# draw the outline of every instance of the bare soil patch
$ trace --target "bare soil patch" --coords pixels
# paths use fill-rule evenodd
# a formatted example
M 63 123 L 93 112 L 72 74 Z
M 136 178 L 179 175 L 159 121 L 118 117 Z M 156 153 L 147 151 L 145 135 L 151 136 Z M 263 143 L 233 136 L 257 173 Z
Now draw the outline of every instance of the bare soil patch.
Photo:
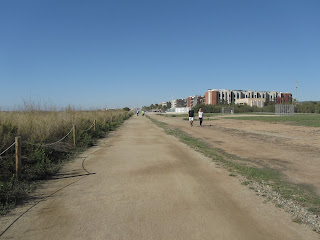
M 279 170 L 287 177 L 289 181 L 311 188 L 320 196 L 320 129 L 318 128 L 269 123 L 260 121 L 253 121 L 226 119 L 222 117 L 215 117 L 210 120 L 205 120 L 202 127 L 199 126 L 199 122 L 194 122 L 194 126 L 191 128 L 189 122 L 179 118 L 165 117 L 154 115 L 153 117 L 159 120 L 184 131 L 193 136 L 204 140 L 213 147 L 224 151 L 237 157 L 238 161 L 242 161 L 253 166 L 267 167 Z

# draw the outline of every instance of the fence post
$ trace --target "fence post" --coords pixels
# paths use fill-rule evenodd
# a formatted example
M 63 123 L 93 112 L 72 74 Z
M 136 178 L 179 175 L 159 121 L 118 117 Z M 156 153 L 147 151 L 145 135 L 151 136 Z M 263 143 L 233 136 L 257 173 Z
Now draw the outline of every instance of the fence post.
M 17 179 L 20 179 L 21 177 L 21 137 L 19 136 L 17 137 L 15 137 L 15 150 L 16 166 L 16 175 Z
M 93 123 L 94 125 L 94 131 L 96 131 L 96 121 L 95 119 Z
M 77 125 L 73 124 L 73 138 L 74 146 L 76 146 L 76 126 Z

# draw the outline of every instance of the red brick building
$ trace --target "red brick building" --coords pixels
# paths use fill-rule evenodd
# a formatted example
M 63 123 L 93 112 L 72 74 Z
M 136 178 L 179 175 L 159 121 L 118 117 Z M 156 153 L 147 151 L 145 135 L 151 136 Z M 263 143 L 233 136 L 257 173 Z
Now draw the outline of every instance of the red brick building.
M 205 92 L 205 104 L 208 105 L 208 104 L 217 105 L 218 103 L 218 98 L 219 94 L 218 91 L 210 90 L 207 92 Z
M 192 98 L 191 100 L 192 97 L 187 97 L 187 107 L 191 108 L 189 107 L 191 107 L 191 102 Z
M 292 103 L 292 94 L 290 93 L 281 93 L 281 97 L 276 97 L 275 99 L 275 103 L 278 104 L 285 104 Z
M 199 96 L 195 95 L 197 96 L 191 96 L 187 98 L 187 107 L 193 107 L 198 104 L 201 104 L 203 102 L 204 96 Z

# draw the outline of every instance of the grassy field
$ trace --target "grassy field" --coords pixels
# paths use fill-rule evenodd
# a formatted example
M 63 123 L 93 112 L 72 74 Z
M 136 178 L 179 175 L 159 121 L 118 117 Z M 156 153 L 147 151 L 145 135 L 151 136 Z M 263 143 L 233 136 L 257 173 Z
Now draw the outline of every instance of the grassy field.
M 173 117 L 184 118 L 188 117 L 188 114 L 157 114 L 165 117 Z M 204 117 L 210 117 L 222 115 L 219 113 L 206 113 L 205 112 Z M 195 113 L 195 117 L 197 117 L 197 113 Z
M 272 123 L 281 123 L 299 126 L 316 127 L 320 127 L 320 115 L 318 114 L 298 114 L 300 115 L 286 116 L 243 116 L 235 117 L 237 116 L 231 117 L 227 117 L 228 119 L 239 120 L 249 120 L 262 121 Z
M 13 207 L 24 199 L 28 193 L 34 190 L 36 186 L 36 182 L 49 178 L 56 173 L 64 162 L 94 143 L 99 138 L 105 136 L 107 132 L 113 130 L 132 115 L 133 113 L 121 110 L 103 111 L 74 111 L 70 109 L 63 111 L 28 111 L 0 112 L 0 153 L 6 150 L 15 140 L 15 136 L 20 136 L 22 143 L 22 168 L 21 179 L 17 180 L 15 176 L 15 147 L 11 148 L 0 156 L 0 214 L 5 214 L 7 210 Z M 73 139 L 72 128 L 74 124 L 76 125 L 77 139 L 77 145 L 73 147 Z M 93 125 L 94 120 L 96 120 L 96 129 L 94 132 Z
M 156 114 L 166 117 L 171 117 L 184 118 L 188 117 L 188 114 Z M 204 117 L 208 117 L 223 116 L 230 116 L 230 114 L 214 113 L 204 113 Z M 274 113 L 256 112 L 250 112 L 248 113 L 244 113 L 247 115 L 259 115 L 263 116 L 273 114 L 274 116 Z M 240 115 L 244 114 L 242 113 L 236 113 L 232 116 Z M 195 114 L 195 118 L 197 118 L 198 114 L 196 112 Z
M 219 119 L 223 118 L 235 120 L 262 121 L 276 124 L 280 123 L 298 126 L 316 127 L 320 127 L 320 115 L 318 114 L 298 114 L 291 116 L 280 116 L 272 115 L 264 113 L 246 113 L 246 115 L 255 115 L 253 116 L 240 116 L 244 114 L 236 114 L 232 115 L 232 117 L 229 115 L 225 115 L 213 113 L 206 113 L 208 114 L 204 114 L 204 120 L 217 120 L 214 118 L 209 118 L 211 117 L 215 117 L 219 116 L 218 120 Z M 180 114 L 182 115 L 170 116 L 170 115 L 167 117 L 177 117 L 184 118 L 182 119 L 188 121 L 187 114 Z M 198 121 L 197 116 L 196 118 L 195 116 L 194 121 Z M 167 115 L 162 115 L 165 116 Z

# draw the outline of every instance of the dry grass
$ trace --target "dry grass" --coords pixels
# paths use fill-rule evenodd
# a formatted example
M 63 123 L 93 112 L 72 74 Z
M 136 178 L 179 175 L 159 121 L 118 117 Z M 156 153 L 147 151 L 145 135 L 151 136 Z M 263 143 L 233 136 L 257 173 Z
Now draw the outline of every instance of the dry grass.
M 84 130 L 90 127 L 94 120 L 96 120 L 98 125 L 116 122 L 122 118 L 126 113 L 120 110 L 100 111 L 79 111 L 67 110 L 65 111 L 34 111 L 4 112 L 0 112 L 0 126 L 11 126 L 17 136 L 21 136 L 23 141 L 30 141 L 36 143 L 38 142 L 45 143 L 53 142 L 58 140 L 71 130 L 74 123 L 76 125 L 78 130 Z M 5 140 L 13 143 L 14 139 L 14 135 Z M 7 133 L 1 132 L 2 137 Z M 0 136 L 0 141 L 2 140 Z
M 22 144 L 22 172 L 21 179 L 17 180 L 15 177 L 15 163 L 14 154 L 15 148 L 13 147 L 0 156 L 0 215 L 5 213 L 25 198 L 28 192 L 32 191 L 37 181 L 49 178 L 58 171 L 62 163 L 89 146 L 92 146 L 97 139 L 104 136 L 108 131 L 113 130 L 132 115 L 132 113 L 120 110 L 98 111 L 78 111 L 68 108 L 62 111 L 50 110 L 43 110 L 35 109 L 32 104 L 30 108 L 28 107 L 20 111 L 4 112 L 0 112 L 0 153 L 9 147 L 15 140 L 15 136 L 21 136 Z M 73 147 L 73 136 L 70 134 L 58 144 L 43 146 L 46 144 L 57 142 L 69 133 L 75 123 L 77 130 L 77 146 Z M 96 120 L 96 131 L 93 131 L 92 125 L 94 120 Z

